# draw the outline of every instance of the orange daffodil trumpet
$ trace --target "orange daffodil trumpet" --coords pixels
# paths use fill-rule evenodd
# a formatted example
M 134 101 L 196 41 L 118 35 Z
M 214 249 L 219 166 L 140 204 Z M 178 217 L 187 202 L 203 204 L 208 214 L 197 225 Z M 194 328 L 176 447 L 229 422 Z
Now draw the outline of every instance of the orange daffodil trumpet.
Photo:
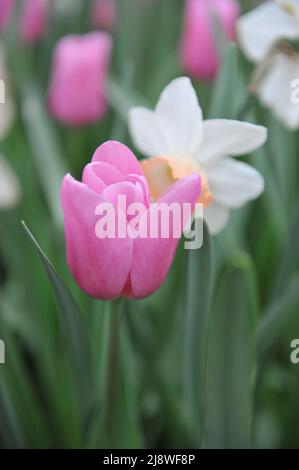
M 156 200 L 174 182 L 195 172 L 201 176 L 202 190 L 199 201 L 204 204 L 204 218 L 208 225 L 210 232 L 214 234 L 222 230 L 228 221 L 230 209 L 239 208 L 249 201 L 258 197 L 264 189 L 264 181 L 262 176 L 252 167 L 242 162 L 236 161 L 233 157 L 250 153 L 264 144 L 267 137 L 267 128 L 240 121 L 221 119 L 204 120 L 198 100 L 189 78 L 182 77 L 174 80 L 164 89 L 154 111 L 141 107 L 132 108 L 129 112 L 129 128 L 132 139 L 138 150 L 148 157 L 142 164 L 144 173 L 148 181 L 152 197 Z

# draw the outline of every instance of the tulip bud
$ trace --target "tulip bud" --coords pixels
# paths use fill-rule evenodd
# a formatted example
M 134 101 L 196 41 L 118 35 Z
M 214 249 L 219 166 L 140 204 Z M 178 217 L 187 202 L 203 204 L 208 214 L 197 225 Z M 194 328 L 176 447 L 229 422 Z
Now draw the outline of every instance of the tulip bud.
M 45 30 L 48 20 L 48 0 L 24 0 L 23 5 L 21 16 L 21 37 L 24 42 L 34 42 L 39 40 L 42 36 Z
M 7 25 L 9 21 L 15 4 L 15 0 L 0 0 L 0 31 L 4 29 Z
M 112 42 L 109 34 L 101 32 L 92 32 L 81 36 L 79 35 L 70 35 L 61 39 L 56 46 L 54 53 L 52 76 L 49 93 L 49 106 L 53 116 L 62 122 L 71 125 L 85 125 L 93 122 L 103 117 L 106 111 L 107 106 L 106 102 L 105 85 L 107 71 L 110 60 Z
M 156 238 L 150 236 L 150 222 L 154 209 L 161 210 L 175 205 L 181 209 L 186 204 L 194 205 L 199 197 L 201 186 L 200 176 L 194 174 L 182 179 L 172 186 L 158 201 L 154 206 L 150 204 L 148 185 L 140 164 L 129 148 L 118 142 L 109 141 L 103 144 L 97 149 L 90 164 L 86 165 L 81 182 L 77 181 L 69 175 L 65 176 L 62 185 L 62 203 L 64 218 L 66 241 L 67 261 L 74 278 L 82 290 L 91 296 L 100 299 L 109 299 L 120 296 L 125 296 L 136 299 L 146 297 L 158 289 L 164 281 L 171 266 L 185 222 L 180 218 L 175 228 L 180 234 L 175 238 L 172 233 L 168 237 L 162 236 L 160 229 Z M 143 207 L 142 218 L 146 230 L 142 237 L 130 238 L 128 231 L 132 223 L 132 215 L 136 213 L 137 205 Z M 100 237 L 98 233 L 99 216 L 105 206 L 104 212 L 108 212 L 107 204 L 112 210 L 112 216 L 107 222 L 115 232 L 107 237 Z M 119 197 L 125 198 L 134 211 L 129 214 L 118 202 Z M 168 220 L 172 217 L 168 214 Z M 143 225 L 141 221 L 138 225 Z
M 94 0 L 92 5 L 91 14 L 91 22 L 95 28 L 103 28 L 108 30 L 112 30 L 115 24 L 116 20 L 116 13 L 117 15 L 115 0 Z
M 220 60 L 215 34 L 217 26 L 217 21 L 221 28 L 226 40 L 230 41 L 235 39 L 235 25 L 240 13 L 238 4 L 236 0 L 186 0 L 184 19 L 183 31 L 181 43 L 181 63 L 184 70 L 193 77 L 201 79 L 213 79 L 219 70 Z

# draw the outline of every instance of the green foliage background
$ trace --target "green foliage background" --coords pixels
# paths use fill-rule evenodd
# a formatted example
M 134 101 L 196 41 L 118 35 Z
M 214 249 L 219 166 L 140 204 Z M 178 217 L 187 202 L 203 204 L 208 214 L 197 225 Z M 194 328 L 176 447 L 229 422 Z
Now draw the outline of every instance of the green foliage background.
M 59 189 L 62 176 L 68 171 L 79 178 L 84 165 L 89 162 L 93 151 L 101 142 L 113 138 L 132 146 L 127 131 L 126 115 L 129 106 L 146 103 L 154 105 L 162 88 L 173 78 L 183 74 L 178 64 L 177 49 L 180 36 L 183 0 L 161 0 L 144 5 L 141 0 L 117 0 L 119 21 L 114 34 L 113 59 L 108 87 L 111 108 L 105 120 L 87 128 L 75 130 L 59 126 L 47 113 L 47 90 L 53 46 L 61 36 L 71 32 L 83 33 L 89 29 L 89 1 L 79 1 L 79 11 L 65 20 L 57 18 L 41 43 L 32 47 L 21 46 L 17 32 L 18 17 L 3 39 L 8 47 L 8 56 L 18 108 L 17 122 L 0 147 L 15 169 L 22 183 L 23 199 L 17 210 L 0 212 L 0 337 L 6 343 L 6 365 L 0 365 L 0 446 L 13 448 L 190 447 L 216 448 L 261 447 L 299 447 L 297 424 L 299 420 L 299 367 L 290 362 L 290 341 L 299 336 L 299 243 L 299 189 L 298 132 L 289 132 L 249 95 L 246 87 L 252 69 L 234 44 L 225 49 L 221 73 L 213 84 L 194 82 L 205 116 L 248 120 L 269 127 L 269 140 L 265 147 L 246 158 L 265 176 L 266 190 L 260 199 L 233 213 L 226 230 L 212 240 L 205 229 L 203 249 L 195 252 L 179 249 L 167 282 L 154 296 L 142 301 L 125 303 L 119 326 L 118 365 L 109 363 L 109 349 L 118 340 L 108 335 L 115 317 L 108 304 L 88 298 L 73 282 L 65 262 L 64 241 Z M 24 219 L 39 243 L 20 224 Z M 244 10 L 257 4 L 249 1 L 241 3 Z M 109 380 L 113 385 L 113 395 L 106 386 Z M 48 261 L 38 246 L 50 257 Z

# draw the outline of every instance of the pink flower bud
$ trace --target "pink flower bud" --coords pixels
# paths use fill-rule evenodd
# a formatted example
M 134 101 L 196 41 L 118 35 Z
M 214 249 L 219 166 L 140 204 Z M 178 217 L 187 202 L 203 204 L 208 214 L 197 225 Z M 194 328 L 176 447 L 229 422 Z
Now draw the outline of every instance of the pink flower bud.
M 13 9 L 15 5 L 15 0 L 0 0 L 0 31 L 6 27 L 9 22 Z
M 81 36 L 79 35 L 70 35 L 61 39 L 56 46 L 54 53 L 52 76 L 49 93 L 49 106 L 53 116 L 62 122 L 71 125 L 85 125 L 93 122 L 103 117 L 106 111 L 107 106 L 106 102 L 105 83 L 110 59 L 112 42 L 109 34 L 101 32 L 92 32 Z
M 218 25 L 222 28 L 222 32 L 227 40 L 234 40 L 235 36 L 235 25 L 240 13 L 239 5 L 236 0 L 186 0 L 183 30 L 181 45 L 181 62 L 184 69 L 187 73 L 196 78 L 203 79 L 213 79 L 218 72 L 220 61 L 219 53 L 217 49 L 215 34 Z
M 93 297 L 100 299 L 109 299 L 120 296 L 127 296 L 131 298 L 144 298 L 158 289 L 166 278 L 174 257 L 179 238 L 174 236 L 153 238 L 147 235 L 143 238 L 133 238 L 127 235 L 127 227 L 132 221 L 117 203 L 118 196 L 125 196 L 128 203 L 141 203 L 144 208 L 143 221 L 147 223 L 151 216 L 153 207 L 149 202 L 149 189 L 140 164 L 129 148 L 118 142 L 109 141 L 100 146 L 96 151 L 90 164 L 85 167 L 81 183 L 77 181 L 67 174 L 62 182 L 62 205 L 64 213 L 67 261 L 73 275 L 80 288 Z M 200 177 L 194 174 L 178 181 L 160 198 L 154 206 L 170 206 L 176 202 L 180 208 L 186 203 L 194 205 L 199 198 L 201 187 Z M 116 231 L 117 235 L 113 237 L 99 238 L 95 232 L 99 218 L 99 206 L 110 203 L 116 214 Z M 179 237 L 184 226 L 184 220 L 178 221 Z M 119 229 L 125 229 L 124 234 L 120 235 Z
M 49 9 L 48 0 L 23 0 L 23 6 L 21 16 L 21 38 L 26 42 L 34 42 L 39 40 L 42 36 L 44 32 L 47 25 Z
M 91 19 L 92 25 L 96 28 L 103 28 L 108 30 L 112 30 L 115 24 L 117 15 L 116 6 L 115 0 L 93 0 L 91 11 Z

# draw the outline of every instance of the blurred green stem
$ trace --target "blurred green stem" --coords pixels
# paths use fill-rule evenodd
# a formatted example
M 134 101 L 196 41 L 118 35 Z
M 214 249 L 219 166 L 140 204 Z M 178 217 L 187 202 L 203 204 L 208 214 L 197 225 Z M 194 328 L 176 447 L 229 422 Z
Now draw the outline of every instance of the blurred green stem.
M 105 399 L 104 400 L 104 429 L 106 437 L 109 441 L 109 436 L 111 432 L 113 423 L 113 414 L 117 384 L 119 359 L 120 331 L 120 327 L 124 302 L 124 298 L 119 298 L 110 302 L 109 322 L 107 351 L 106 374 Z

